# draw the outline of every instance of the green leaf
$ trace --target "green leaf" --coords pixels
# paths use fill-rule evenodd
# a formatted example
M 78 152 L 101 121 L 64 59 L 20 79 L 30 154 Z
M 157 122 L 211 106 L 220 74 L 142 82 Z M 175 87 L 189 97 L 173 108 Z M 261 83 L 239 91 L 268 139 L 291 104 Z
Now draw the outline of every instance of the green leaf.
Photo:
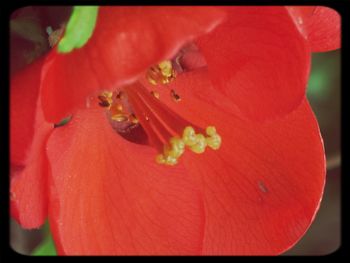
M 51 235 L 48 235 L 43 241 L 32 253 L 33 256 L 55 256 L 57 255 L 54 243 Z
M 58 52 L 63 53 L 70 53 L 73 49 L 82 47 L 85 45 L 92 35 L 95 27 L 98 13 L 98 6 L 74 6 L 72 14 L 67 25 L 66 31 L 64 36 L 58 45 Z

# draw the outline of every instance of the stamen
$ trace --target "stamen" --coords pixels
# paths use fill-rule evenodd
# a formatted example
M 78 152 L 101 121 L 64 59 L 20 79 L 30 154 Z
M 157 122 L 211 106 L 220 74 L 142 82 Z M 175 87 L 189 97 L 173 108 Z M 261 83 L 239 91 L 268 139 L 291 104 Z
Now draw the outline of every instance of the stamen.
M 155 66 L 153 66 L 147 71 L 146 76 L 149 82 L 153 85 L 163 84 L 167 84 L 173 81 L 176 77 L 176 72 L 174 69 L 170 60 L 165 60 Z
M 143 132 L 138 134 L 147 135 L 146 141 L 158 150 L 159 154 L 157 154 L 155 159 L 157 163 L 167 165 L 176 165 L 181 157 L 187 149 L 197 154 L 201 154 L 205 152 L 207 146 L 213 150 L 219 150 L 222 141 L 221 137 L 217 132 L 215 126 L 208 126 L 204 129 L 196 126 L 181 117 L 160 101 L 160 97 L 158 91 L 149 91 L 138 82 L 131 85 L 125 86 L 119 92 L 104 92 L 99 97 L 101 106 L 108 108 L 108 113 L 113 127 L 123 136 L 129 136 L 133 132 L 135 127 L 140 128 Z M 146 76 L 149 82 L 154 85 L 163 84 L 167 84 L 175 79 L 177 72 L 172 61 L 166 60 L 152 67 L 147 71 Z M 180 102 L 181 98 L 174 89 L 170 89 L 170 95 L 173 101 Z
M 127 140 L 135 143 L 142 144 L 149 144 L 148 140 L 147 135 L 138 120 L 134 113 L 132 108 L 129 104 L 126 96 L 123 91 L 117 91 L 113 92 L 109 91 L 103 91 L 98 97 L 99 101 L 100 99 L 99 105 L 106 109 L 107 116 L 110 122 L 113 129 L 120 135 Z
M 100 99 L 99 105 L 102 107 L 110 107 L 110 103 L 108 101 L 105 97 L 100 95 L 101 96 L 98 96 L 99 101 Z
M 208 146 L 214 150 L 216 150 L 220 148 L 222 140 L 220 135 L 218 133 L 217 135 L 216 128 L 213 126 L 209 126 L 206 128 L 206 132 L 209 137 L 206 138 L 206 142 Z
M 178 159 L 184 153 L 186 145 L 192 152 L 198 154 L 204 153 L 207 146 L 214 150 L 218 150 L 221 145 L 221 138 L 219 134 L 217 134 L 215 127 L 209 125 L 206 129 L 206 132 L 209 137 L 205 137 L 204 135 L 200 133 L 196 134 L 194 127 L 188 126 L 183 130 L 182 138 L 176 137 L 172 137 L 169 141 L 169 145 L 165 145 L 162 153 L 156 156 L 156 162 L 161 164 L 170 165 L 174 165 L 178 163 Z
M 182 139 L 181 139 L 177 137 L 172 137 L 169 142 L 170 146 L 165 144 L 163 154 L 160 154 L 156 156 L 156 161 L 161 164 L 173 165 L 177 164 L 177 161 L 180 156 L 184 153 L 185 149 L 185 145 Z
M 108 109 L 110 108 L 113 102 L 112 95 L 113 97 L 113 93 L 109 91 L 105 91 L 100 95 L 98 97 L 99 101 L 100 99 L 99 105 L 103 107 L 108 107 Z
M 184 153 L 186 148 L 195 153 L 200 154 L 205 152 L 207 146 L 214 150 L 219 149 L 221 144 L 221 137 L 217 133 L 215 127 L 209 125 L 205 130 L 191 124 L 187 121 L 183 119 L 162 103 L 157 99 L 140 84 L 129 86 L 125 89 L 130 103 L 132 104 L 142 126 L 145 130 L 153 146 L 160 152 L 156 157 L 156 162 L 162 164 L 169 165 L 173 165 L 177 164 L 179 159 Z

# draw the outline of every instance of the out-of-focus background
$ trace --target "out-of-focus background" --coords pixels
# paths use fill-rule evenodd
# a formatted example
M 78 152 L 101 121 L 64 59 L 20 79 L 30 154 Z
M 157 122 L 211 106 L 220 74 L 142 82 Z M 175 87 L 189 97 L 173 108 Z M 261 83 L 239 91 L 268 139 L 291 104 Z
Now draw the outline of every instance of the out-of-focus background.
M 307 96 L 319 122 L 325 146 L 327 162 L 327 177 L 323 200 L 315 220 L 303 238 L 291 249 L 282 255 L 324 255 L 334 252 L 340 245 L 341 222 L 340 217 L 340 182 L 341 172 L 340 165 L 341 161 L 340 148 L 340 51 L 312 54 L 312 68 L 307 91 Z M 47 27 L 51 26 L 54 31 L 69 17 L 70 8 L 62 7 L 47 7 L 44 13 L 37 7 L 26 7 L 13 12 L 10 23 L 10 45 L 11 73 L 23 67 L 37 57 L 43 54 L 49 50 Z M 30 231 L 22 229 L 16 222 L 10 219 L 10 243 L 12 248 L 19 253 L 23 254 L 46 255 L 56 254 L 49 233 L 49 229 L 47 224 L 40 229 Z

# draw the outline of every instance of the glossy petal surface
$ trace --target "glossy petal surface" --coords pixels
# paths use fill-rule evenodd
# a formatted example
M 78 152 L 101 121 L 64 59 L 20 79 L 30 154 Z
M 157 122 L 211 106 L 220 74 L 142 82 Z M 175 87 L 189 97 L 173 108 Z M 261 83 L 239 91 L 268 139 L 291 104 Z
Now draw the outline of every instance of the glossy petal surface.
M 225 10 L 229 12 L 228 18 L 212 32 L 201 37 L 197 42 L 207 62 L 210 76 L 217 90 L 232 101 L 239 109 L 245 118 L 256 120 L 272 119 L 287 114 L 297 107 L 301 102 L 305 93 L 310 64 L 310 53 L 307 43 L 298 30 L 284 7 L 230 7 Z
M 131 143 L 123 139 L 113 130 L 101 110 L 79 111 L 69 124 L 56 130 L 50 138 L 48 144 L 48 154 L 52 169 L 50 207 L 50 222 L 56 243 L 60 254 L 122 254 L 198 254 L 201 250 L 204 223 L 203 204 L 198 190 L 192 182 L 190 177 L 181 166 L 171 168 L 159 165 L 154 160 L 156 152 L 151 148 Z
M 205 81 L 206 71 L 197 71 L 177 77 L 177 82 L 171 85 L 182 97 L 181 102 L 176 106 L 169 101 L 168 105 L 184 117 L 204 127 L 208 125 L 215 125 L 218 132 L 222 137 L 222 146 L 218 151 L 206 150 L 206 153 L 199 155 L 188 153 L 182 161 L 189 174 L 199 182 L 203 190 L 206 215 L 206 227 L 203 250 L 203 254 L 224 254 L 228 255 L 251 254 L 280 254 L 301 238 L 311 223 L 318 208 L 323 191 L 325 176 L 325 163 L 323 146 L 317 122 L 306 100 L 293 112 L 280 119 L 270 122 L 260 123 L 243 120 L 234 115 L 230 115 L 223 112 L 217 107 L 197 98 L 197 90 L 202 89 L 208 91 L 206 95 L 214 101 L 218 99 L 215 95 L 215 89 L 210 88 L 210 81 Z M 196 88 L 195 83 L 200 84 L 200 88 Z

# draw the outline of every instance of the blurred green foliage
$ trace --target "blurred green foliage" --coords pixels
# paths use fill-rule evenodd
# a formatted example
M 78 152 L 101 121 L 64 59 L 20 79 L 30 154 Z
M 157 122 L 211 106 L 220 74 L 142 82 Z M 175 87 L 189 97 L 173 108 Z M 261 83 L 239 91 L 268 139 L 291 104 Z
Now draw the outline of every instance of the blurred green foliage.
M 45 237 L 41 243 L 33 250 L 32 255 L 35 256 L 53 256 L 57 255 L 55 246 L 51 235 L 48 220 L 42 228 L 42 230 L 45 234 Z
M 57 255 L 54 243 L 52 238 L 51 235 L 48 235 L 42 242 L 32 253 L 33 256 L 53 256 Z
M 323 199 L 321 203 L 320 208 L 310 228 L 299 242 L 291 249 L 283 255 L 325 255 L 333 252 L 339 248 L 340 244 L 341 223 L 340 218 L 340 178 L 341 174 L 340 163 L 341 157 L 340 153 L 341 133 L 341 111 L 340 100 L 341 96 L 340 81 L 340 50 L 330 52 L 313 54 L 311 73 L 308 85 L 307 94 L 310 104 L 318 120 L 325 147 L 327 164 L 327 176 Z
M 312 56 L 312 66 L 311 73 L 307 90 L 307 95 L 312 108 L 313 109 L 318 120 L 322 136 L 323 136 L 327 157 L 332 157 L 340 154 L 340 77 L 340 50 L 323 53 L 317 53 Z

